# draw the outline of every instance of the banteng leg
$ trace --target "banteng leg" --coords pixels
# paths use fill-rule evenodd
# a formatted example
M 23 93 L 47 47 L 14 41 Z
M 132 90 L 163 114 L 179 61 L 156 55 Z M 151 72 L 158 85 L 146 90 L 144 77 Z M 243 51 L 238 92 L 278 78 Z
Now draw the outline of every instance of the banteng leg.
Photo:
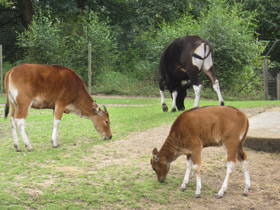
M 191 155 L 187 155 L 186 166 L 187 167 L 186 170 L 185 176 L 182 184 L 180 188 L 181 191 L 184 191 L 185 190 L 187 185 L 189 181 L 189 180 L 191 169 L 192 164 Z
M 178 94 L 178 92 L 177 91 L 173 91 L 172 94 L 172 99 L 173 99 L 171 112 L 175 112 L 176 110 L 176 101 Z
M 202 70 L 211 82 L 212 84 L 213 89 L 214 89 L 217 94 L 219 101 L 220 105 L 224 105 L 224 101 L 222 96 L 221 93 L 219 83 L 220 82 L 216 79 L 214 70 L 213 66 L 209 67 L 208 66 L 210 65 L 207 66 L 205 62 L 210 62 L 207 60 L 211 59 L 211 62 L 209 63 L 212 63 L 212 59 L 210 55 L 205 61 L 203 65 Z M 210 69 L 207 69 L 208 68 Z
M 220 89 L 218 80 L 217 79 L 213 85 L 213 88 L 216 92 L 217 93 L 220 104 L 220 105 L 224 105 L 224 101 L 222 97 Z
M 17 129 L 16 122 L 14 117 L 10 117 L 12 127 L 12 131 L 14 140 L 14 146 L 17 152 L 21 152 L 20 145 L 19 147 L 19 142 L 17 133 Z
M 164 90 L 160 90 L 161 100 L 162 108 L 164 112 L 167 112 L 168 110 L 168 108 L 166 104 L 164 94 Z
M 217 196 L 215 197 L 218 199 L 222 198 L 228 186 L 229 181 L 233 170 L 235 165 L 235 162 L 231 161 L 228 161 L 227 164 L 227 173 L 225 179 L 221 188 L 219 191 Z
M 250 183 L 249 168 L 249 164 L 247 160 L 247 156 L 245 152 L 244 152 L 242 147 L 240 145 L 238 152 L 238 157 L 237 157 L 241 164 L 244 175 L 245 181 L 245 186 L 244 191 L 242 195 L 245 196 L 249 195 L 248 194 L 249 188 L 250 190 Z
M 53 146 L 54 148 L 58 148 L 59 147 L 58 136 L 58 127 L 64 111 L 65 106 L 57 104 L 56 104 L 54 112 L 54 120 L 53 127 L 52 140 Z
M 199 198 L 201 193 L 201 189 L 202 187 L 200 174 L 201 160 L 201 155 L 202 147 L 201 149 L 197 148 L 197 150 L 193 151 L 192 152 L 191 158 L 193 163 L 193 166 L 195 171 L 196 177 L 196 185 L 195 198 Z
M 231 139 L 229 139 L 225 140 L 225 144 L 224 145 L 226 149 L 227 153 L 227 171 L 225 179 L 221 188 L 219 191 L 217 196 L 215 197 L 218 199 L 222 198 L 228 186 L 231 175 L 235 166 L 238 143 L 241 141 L 237 141 L 235 140 L 236 138 L 231 137 Z
M 28 151 L 32 151 L 33 149 L 27 136 L 25 130 L 25 123 L 29 109 L 31 105 L 32 100 L 26 97 L 22 97 L 18 96 L 17 99 L 17 106 L 15 112 L 15 123 L 17 128 L 18 128 L 25 145 L 28 149 Z M 13 107 L 14 109 L 14 106 Z M 16 139 L 15 140 L 16 142 Z
M 17 128 L 15 118 L 15 113 L 16 107 L 12 102 L 11 106 L 12 104 L 12 110 L 10 119 L 11 123 L 13 136 L 14 140 L 14 146 L 17 152 L 21 152 L 20 145 L 19 147 L 19 142 L 17 132 Z
M 199 105 L 200 98 L 202 86 L 201 84 L 199 85 L 193 85 L 194 93 L 195 91 L 195 96 L 194 107 L 198 107 Z

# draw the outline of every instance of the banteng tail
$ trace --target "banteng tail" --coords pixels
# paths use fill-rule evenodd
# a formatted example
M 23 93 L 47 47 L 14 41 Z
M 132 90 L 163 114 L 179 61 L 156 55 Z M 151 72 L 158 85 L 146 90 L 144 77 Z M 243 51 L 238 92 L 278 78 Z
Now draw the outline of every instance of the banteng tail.
M 6 103 L 5 110 L 5 119 L 6 119 L 9 113 L 9 103 L 8 98 Z
M 8 72 L 5 77 L 4 83 L 5 83 L 6 98 L 7 99 L 5 107 L 5 117 L 4 115 L 5 119 L 6 119 L 9 113 L 9 92 L 8 88 L 9 84 L 8 86 L 9 80 L 9 72 Z
M 238 147 L 238 160 L 241 161 L 245 160 L 247 157 L 246 153 L 243 150 L 243 145 L 246 139 L 249 127 L 249 122 L 247 118 L 246 121 L 247 119 L 246 125 L 246 129 L 244 134 L 242 138 Z

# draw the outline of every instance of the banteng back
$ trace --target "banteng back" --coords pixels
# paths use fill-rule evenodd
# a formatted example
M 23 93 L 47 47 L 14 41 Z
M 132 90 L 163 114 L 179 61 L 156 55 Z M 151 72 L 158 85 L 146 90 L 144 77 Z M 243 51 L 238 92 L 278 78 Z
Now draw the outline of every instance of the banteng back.
M 9 102 L 11 102 L 12 108 L 11 117 L 11 121 L 14 140 L 14 145 L 17 151 L 21 151 L 18 140 L 16 128 L 18 128 L 24 142 L 29 151 L 33 149 L 25 132 L 25 123 L 30 107 L 38 109 L 54 109 L 54 122 L 52 138 L 53 143 L 53 147 L 58 147 L 58 127 L 63 114 L 64 113 L 73 113 L 91 120 L 96 130 L 102 135 L 104 139 L 110 139 L 112 136 L 110 127 L 109 115 L 104 105 L 104 111 L 96 104 L 88 93 L 82 80 L 74 71 L 66 67 L 55 65 L 22 64 L 11 69 L 5 76 L 5 87 L 7 96 L 7 100 L 5 112 L 5 117 L 7 117 L 9 110 Z
M 194 108 L 181 114 L 175 121 L 172 126 L 168 137 L 159 152 L 156 148 L 152 151 L 153 157 L 151 163 L 153 170 L 155 170 L 159 182 L 164 182 L 170 167 L 171 162 L 177 159 L 181 155 L 186 155 L 187 159 L 187 167 L 185 177 L 180 189 L 184 191 L 188 182 L 192 163 L 194 167 L 196 175 L 196 188 L 195 197 L 199 197 L 201 193 L 201 181 L 200 176 L 201 156 L 201 152 L 204 147 L 224 145 L 227 157 L 227 170 L 226 177 L 220 190 L 219 190 L 217 198 L 221 198 L 226 190 L 229 182 L 229 179 L 233 170 L 237 159 L 240 161 L 245 177 L 245 187 L 243 195 L 247 195 L 250 187 L 250 180 L 248 168 L 247 156 L 242 147 L 245 141 L 249 127 L 248 119 L 244 113 L 232 107 L 216 106 L 208 106 L 210 107 Z

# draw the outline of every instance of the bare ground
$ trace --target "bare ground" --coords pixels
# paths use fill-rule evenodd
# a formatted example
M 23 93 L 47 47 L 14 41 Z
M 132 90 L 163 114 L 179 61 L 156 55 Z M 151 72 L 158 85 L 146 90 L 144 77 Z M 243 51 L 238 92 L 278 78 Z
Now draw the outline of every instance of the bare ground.
M 183 209 L 187 208 L 194 209 L 227 209 L 237 210 L 246 209 L 255 210 L 259 209 L 261 210 L 280 209 L 280 162 L 279 143 L 276 150 L 270 151 L 265 141 L 259 141 L 261 151 L 257 151 L 249 148 L 245 148 L 250 165 L 251 189 L 247 197 L 242 196 L 244 184 L 244 179 L 240 164 L 237 163 L 234 171 L 226 195 L 221 199 L 216 199 L 214 194 L 203 193 L 204 188 L 202 188 L 202 196 L 198 199 L 186 197 L 186 201 L 179 201 L 175 199 L 166 205 L 154 204 L 148 204 L 143 201 L 143 207 L 150 209 Z M 136 160 L 144 172 L 149 172 L 156 180 L 156 177 L 150 166 L 150 161 L 152 149 L 156 147 L 160 148 L 167 136 L 171 125 L 167 125 L 140 132 L 136 132 L 129 135 L 125 139 L 113 142 L 109 142 L 101 145 L 97 145 L 94 149 L 96 151 L 106 151 L 110 152 L 114 147 L 114 159 L 109 161 L 106 159 L 102 160 L 102 155 L 99 167 L 118 164 L 129 165 L 129 159 Z M 202 186 L 209 186 L 218 191 L 222 184 L 226 173 L 226 168 L 225 153 L 223 147 L 204 148 L 202 155 Z M 181 156 L 176 161 L 172 163 L 168 178 L 179 170 L 183 173 L 178 177 L 183 180 L 185 168 L 185 157 Z M 248 108 L 242 110 L 250 117 L 258 113 L 266 111 L 271 111 L 266 108 Z M 195 184 L 195 177 L 193 173 L 189 181 Z M 248 142 L 255 139 L 247 139 Z M 193 191 L 196 187 L 191 187 Z M 276 110 L 280 111 L 279 106 Z M 253 142 L 253 146 L 257 143 Z M 178 185 L 178 191 L 180 186 Z

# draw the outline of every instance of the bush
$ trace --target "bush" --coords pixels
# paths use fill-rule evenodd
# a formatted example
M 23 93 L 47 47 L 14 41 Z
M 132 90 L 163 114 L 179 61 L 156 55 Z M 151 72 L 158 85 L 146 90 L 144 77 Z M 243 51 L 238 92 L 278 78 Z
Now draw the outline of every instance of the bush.
M 21 62 L 47 64 L 58 64 L 70 67 L 78 73 L 86 83 L 88 78 L 88 43 L 91 42 L 92 50 L 92 71 L 93 69 L 92 78 L 93 80 L 103 71 L 113 68 L 113 65 L 116 58 L 116 45 L 109 27 L 104 23 L 99 21 L 96 15 L 91 12 L 86 20 L 82 15 L 76 24 L 70 25 L 65 24 L 56 19 L 52 19 L 49 11 L 44 15 L 40 12 L 34 16 L 34 19 L 28 30 L 26 30 L 18 36 L 18 45 L 26 50 L 26 54 L 25 59 Z
M 213 54 L 214 67 L 222 89 L 225 89 L 230 92 L 236 92 L 251 78 L 256 74 L 256 69 L 262 65 L 262 60 L 261 53 L 263 52 L 265 44 L 259 41 L 256 37 L 255 30 L 256 26 L 253 23 L 255 19 L 254 15 L 250 14 L 241 10 L 238 4 L 232 6 L 227 6 L 222 2 L 218 1 L 218 4 L 215 0 L 211 5 L 209 9 L 202 12 L 201 16 L 198 20 L 194 20 L 192 16 L 187 13 L 180 19 L 173 23 L 163 23 L 158 31 L 155 31 L 154 35 L 151 33 L 142 33 L 140 39 L 147 43 L 146 48 L 149 53 L 145 59 L 148 60 L 158 61 L 164 48 L 172 41 L 176 38 L 186 36 L 188 32 L 191 35 L 198 35 L 202 38 L 208 40 L 211 44 L 213 49 L 212 56 Z M 252 92 L 256 86 L 249 86 L 243 91 Z M 207 84 L 209 83 L 205 76 L 201 75 L 201 79 Z M 257 76 L 255 81 L 259 84 L 260 80 L 260 76 Z M 155 64 L 149 72 L 154 73 Z

